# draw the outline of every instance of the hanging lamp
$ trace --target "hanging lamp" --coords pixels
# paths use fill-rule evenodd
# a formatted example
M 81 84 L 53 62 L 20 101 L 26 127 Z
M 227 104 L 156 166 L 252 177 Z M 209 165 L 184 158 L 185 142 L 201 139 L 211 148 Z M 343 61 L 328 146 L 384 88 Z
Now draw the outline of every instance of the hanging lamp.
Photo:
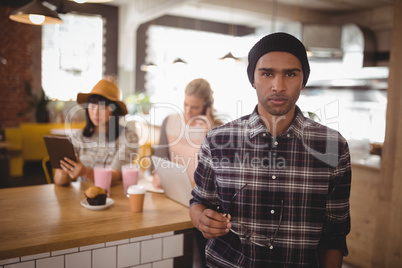
M 41 1 L 37 0 L 33 0 L 32 2 L 12 12 L 9 16 L 10 19 L 17 22 L 34 25 L 53 24 L 58 24 L 62 23 L 62 21 L 56 12 L 43 5 Z
M 156 65 L 154 63 L 150 62 L 148 63 L 144 63 L 140 66 L 140 70 L 145 72 L 149 72 L 154 70 L 156 69 Z
M 240 59 L 234 56 L 233 55 L 230 51 L 229 53 L 224 56 L 225 57 L 220 58 L 220 60 L 231 60 L 236 61 L 240 60 Z
M 186 62 L 179 57 L 175 59 L 172 63 L 175 65 L 185 65 L 188 63 Z M 180 29 L 184 29 L 184 26 L 183 17 L 177 17 L 178 22 L 177 23 L 177 27 Z
M 188 63 L 186 62 L 180 58 L 178 58 L 174 60 L 173 63 L 174 64 L 183 64 L 184 65 Z
M 230 16 L 230 23 L 228 27 L 228 35 L 233 37 L 234 35 L 235 37 L 235 28 L 233 24 L 233 16 L 234 4 L 233 0 L 231 1 Z M 231 61 L 235 62 L 239 60 L 240 59 L 234 56 L 233 55 L 231 51 L 224 56 L 220 58 L 220 60 L 225 61 Z

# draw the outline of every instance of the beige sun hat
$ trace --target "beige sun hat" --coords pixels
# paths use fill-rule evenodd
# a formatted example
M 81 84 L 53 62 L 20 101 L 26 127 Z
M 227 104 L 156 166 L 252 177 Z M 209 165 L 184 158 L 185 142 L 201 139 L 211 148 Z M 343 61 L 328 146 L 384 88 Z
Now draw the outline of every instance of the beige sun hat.
M 90 93 L 78 93 L 77 98 L 77 103 L 81 104 L 89 102 L 88 101 L 88 99 L 90 95 L 99 95 L 104 97 L 111 101 L 116 102 L 121 109 L 123 114 L 124 115 L 128 113 L 127 110 L 126 106 L 124 102 L 120 101 L 120 92 L 117 86 L 113 83 L 107 80 L 102 79 L 94 86 Z

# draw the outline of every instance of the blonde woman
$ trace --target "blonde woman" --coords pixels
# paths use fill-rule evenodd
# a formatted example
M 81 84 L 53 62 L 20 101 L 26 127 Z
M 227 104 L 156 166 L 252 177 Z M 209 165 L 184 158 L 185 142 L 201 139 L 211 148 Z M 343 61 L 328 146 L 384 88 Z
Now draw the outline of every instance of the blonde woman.
M 173 162 L 186 166 L 188 175 L 194 188 L 194 172 L 197 165 L 197 155 L 200 147 L 208 131 L 214 127 L 224 124 L 216 115 L 216 111 L 213 106 L 214 103 L 213 92 L 208 81 L 201 78 L 192 80 L 185 88 L 184 109 L 183 114 L 174 114 L 165 118 L 161 127 L 161 132 L 159 144 L 155 151 L 154 155 L 168 159 Z M 205 260 L 205 250 L 206 240 L 198 230 L 194 227 L 194 234 L 196 238 L 198 250 L 193 253 L 199 256 L 195 267 L 206 267 Z M 156 188 L 161 188 L 159 178 L 156 172 L 153 173 L 153 186 Z
M 185 87 L 184 110 L 183 114 L 175 114 L 167 116 L 162 124 L 161 129 L 160 140 L 158 145 L 155 150 L 154 155 L 168 159 L 173 162 L 183 165 L 187 167 L 187 172 L 193 186 L 194 186 L 194 173 L 196 165 L 198 151 L 207 131 L 223 123 L 216 115 L 216 111 L 213 106 L 214 101 L 212 89 L 208 81 L 202 78 L 198 78 L 193 80 Z M 155 188 L 161 188 L 159 178 L 155 172 L 154 177 L 153 184 Z

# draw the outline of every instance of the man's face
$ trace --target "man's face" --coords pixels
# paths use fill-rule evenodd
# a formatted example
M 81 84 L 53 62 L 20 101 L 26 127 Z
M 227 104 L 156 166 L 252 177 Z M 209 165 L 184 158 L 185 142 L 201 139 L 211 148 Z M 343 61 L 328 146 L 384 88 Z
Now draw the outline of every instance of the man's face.
M 304 89 L 302 67 L 298 58 L 292 54 L 287 52 L 271 52 L 264 55 L 258 60 L 254 73 L 254 81 L 253 85 L 256 89 L 258 100 L 258 110 L 261 116 L 293 116 L 296 102 L 300 95 L 300 91 Z

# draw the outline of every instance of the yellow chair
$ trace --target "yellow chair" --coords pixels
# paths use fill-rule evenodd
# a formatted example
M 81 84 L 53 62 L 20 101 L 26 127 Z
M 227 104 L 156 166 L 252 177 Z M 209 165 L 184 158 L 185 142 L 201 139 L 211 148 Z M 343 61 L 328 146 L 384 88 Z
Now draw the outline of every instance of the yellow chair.
M 6 128 L 5 131 L 5 138 L 6 142 L 11 144 L 7 151 L 10 158 L 10 176 L 13 177 L 22 177 L 23 175 L 23 167 L 24 163 L 22 151 L 22 132 L 20 128 Z
M 47 135 L 51 134 L 51 129 L 64 129 L 65 127 L 64 123 L 21 123 L 20 126 L 22 133 L 22 153 L 24 161 L 39 161 L 43 159 L 47 154 L 47 150 L 43 139 L 43 135 Z M 85 122 L 80 123 L 73 123 L 68 127 L 77 128 L 84 128 Z
M 42 167 L 44 171 L 46 179 L 49 185 L 53 183 L 53 179 L 54 171 L 50 164 L 50 159 L 48 155 L 42 159 Z
M 130 124 L 135 121 L 130 121 L 127 125 L 128 127 L 132 127 L 136 132 L 139 138 L 140 138 L 139 142 L 138 155 L 137 159 L 134 160 L 134 163 L 139 164 L 141 172 L 145 172 L 150 169 L 152 164 L 151 157 L 153 153 L 153 145 L 158 144 L 160 135 L 160 127 L 153 125 L 148 124 L 144 122 L 135 122 L 135 124 Z

